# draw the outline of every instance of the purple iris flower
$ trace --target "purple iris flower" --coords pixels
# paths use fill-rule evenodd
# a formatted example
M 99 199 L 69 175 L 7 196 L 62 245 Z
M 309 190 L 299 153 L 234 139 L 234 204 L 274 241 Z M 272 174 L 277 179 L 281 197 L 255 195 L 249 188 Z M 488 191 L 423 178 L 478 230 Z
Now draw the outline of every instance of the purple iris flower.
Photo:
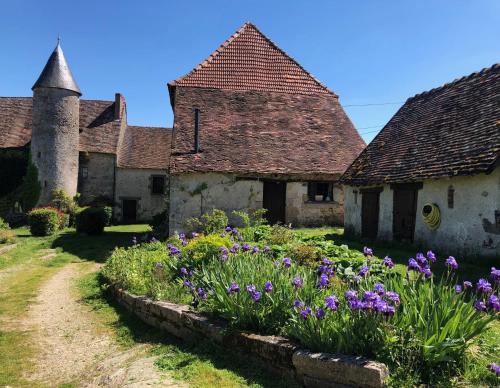
M 427 268 L 421 268 L 420 271 L 423 275 L 424 273 L 425 278 L 427 278 L 427 279 L 431 277 L 432 277 L 432 273 L 430 269 L 430 268 L 425 267 Z
M 468 289 L 473 287 L 472 282 L 468 281 L 464 281 L 463 284 L 464 289 Z
M 299 309 L 303 307 L 304 307 L 304 303 L 297 299 L 295 300 L 294 300 L 293 304 L 295 308 Z
M 417 253 L 415 258 L 418 263 L 421 267 L 423 267 L 427 266 L 428 262 L 426 258 L 423 254 L 424 253 Z
M 171 255 L 178 255 L 180 254 L 180 250 L 172 244 L 168 244 L 167 246 Z
M 384 295 L 385 291 L 385 289 L 384 285 L 380 283 L 376 283 L 374 286 L 374 290 L 377 294 L 382 295 Z
M 325 316 L 325 310 L 320 307 L 317 307 L 315 313 L 317 319 L 320 320 L 324 318 Z
M 478 311 L 486 311 L 487 307 L 485 303 L 481 300 L 476 300 L 474 304 L 474 308 Z
M 200 235 L 196 232 L 192 232 L 191 234 L 192 238 L 195 238 L 199 236 Z
M 265 283 L 264 290 L 266 293 L 269 293 L 273 291 L 273 286 L 271 281 L 268 281 Z
M 234 243 L 230 249 L 231 253 L 237 253 L 239 251 L 240 247 L 240 245 L 236 243 L 235 244 Z
M 418 263 L 414 258 L 410 258 L 408 262 L 408 271 L 418 271 L 418 273 L 421 269 Z
M 500 365 L 499 365 L 495 363 L 492 363 L 488 365 L 488 369 L 497 375 L 497 376 L 500 375 Z
M 433 264 L 436 260 L 436 255 L 430 250 L 429 250 L 426 255 L 429 261 L 430 260 Z
M 240 288 L 238 284 L 236 282 L 232 282 L 228 288 L 227 289 L 228 294 L 232 294 L 240 292 Z
M 369 267 L 365 265 L 363 266 L 362 266 L 358 274 L 358 275 L 362 277 L 366 277 L 367 276 L 369 271 Z
M 399 304 L 400 302 L 400 298 L 399 294 L 393 291 L 387 291 L 385 295 L 385 297 L 395 303 L 395 304 Z
M 311 315 L 312 311 L 310 307 L 305 307 L 300 313 L 301 317 L 305 320 L 307 320 L 310 315 Z
M 189 274 L 186 268 L 184 267 L 183 266 L 180 270 L 182 276 L 188 276 Z
M 327 287 L 329 283 L 329 279 L 328 275 L 322 273 L 319 279 L 319 288 L 325 288 Z
M 256 286 L 252 284 L 251 284 L 246 287 L 246 291 L 249 293 L 252 293 L 256 291 Z
M 337 297 L 333 294 L 325 298 L 325 304 L 326 308 L 332 310 L 332 311 L 336 311 L 338 307 L 339 301 Z
M 390 257 L 386 256 L 383 260 L 383 264 L 388 268 L 392 268 L 394 267 L 394 263 Z
M 266 246 L 263 247 L 263 252 L 266 254 L 270 252 L 270 247 L 266 245 Z
M 303 283 L 301 278 L 299 276 L 292 278 L 292 283 L 293 285 L 296 289 L 301 288 L 303 287 Z
M 291 259 L 287 257 L 286 257 L 284 258 L 283 258 L 282 262 L 284 266 L 284 267 L 289 268 L 291 267 Z
M 204 289 L 200 287 L 200 288 L 197 289 L 197 293 L 198 297 L 199 297 L 204 300 L 208 299 L 207 298 L 207 294 Z
M 366 256 L 364 257 L 369 257 L 373 256 L 373 251 L 372 249 L 365 246 L 363 249 L 363 254 Z
M 323 258 L 322 260 L 322 264 L 326 266 L 330 266 L 334 264 L 335 263 L 327 258 Z
M 182 246 L 185 246 L 189 243 L 185 240 L 182 240 L 181 243 Z
M 229 233 L 233 230 L 232 229 L 230 226 L 227 226 L 225 229 L 226 232 Z
M 490 295 L 488 299 L 488 307 L 496 311 L 500 311 L 500 301 L 497 295 Z
M 492 288 L 491 285 L 486 279 L 482 278 L 478 280 L 477 287 L 477 291 L 483 293 L 488 293 L 492 292 Z
M 490 276 L 493 282 L 495 283 L 499 283 L 500 281 L 500 269 L 496 269 L 495 267 L 492 267 Z
M 185 240 L 186 238 L 185 234 L 184 233 L 180 233 L 182 234 L 179 234 L 179 239 L 181 240 Z
M 262 295 L 261 292 L 257 291 L 253 291 L 255 292 L 250 293 L 251 298 L 255 301 L 253 302 L 258 302 L 261 298 Z
M 363 295 L 363 301 L 374 301 L 378 299 L 379 299 L 379 295 L 375 292 L 371 291 L 365 291 Z
M 256 246 L 255 245 L 252 249 L 252 251 L 255 255 L 256 254 L 259 252 L 259 248 Z
M 228 249 L 225 247 L 221 247 L 220 246 L 219 251 L 222 255 L 228 255 L 229 253 Z
M 183 284 L 185 287 L 192 288 L 193 286 L 192 282 L 189 280 L 184 280 Z
M 249 244 L 245 243 L 246 244 L 243 244 L 242 248 L 243 252 L 246 252 L 250 250 L 250 248 Z
M 220 237 L 224 238 L 226 235 L 223 231 L 220 235 Z
M 350 300 L 352 299 L 356 299 L 357 297 L 357 292 L 353 290 L 349 290 L 345 292 L 345 295 L 346 299 Z
M 451 270 L 455 270 L 458 269 L 458 264 L 456 260 L 453 256 L 449 256 L 445 261 L 446 266 L 448 266 Z
M 456 294 L 460 294 L 462 291 L 462 286 L 457 284 L 457 285 L 454 286 L 454 289 Z
M 361 310 L 367 308 L 366 303 L 365 303 L 357 299 L 349 299 L 348 302 L 349 308 L 352 310 Z

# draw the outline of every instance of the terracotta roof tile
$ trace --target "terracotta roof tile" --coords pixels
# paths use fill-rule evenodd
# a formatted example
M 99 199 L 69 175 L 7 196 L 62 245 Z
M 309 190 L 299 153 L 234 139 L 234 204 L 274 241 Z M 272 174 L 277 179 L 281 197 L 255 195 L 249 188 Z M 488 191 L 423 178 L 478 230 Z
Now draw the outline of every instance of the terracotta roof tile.
M 354 162 L 346 172 L 342 179 L 347 184 L 360 185 L 417 181 L 434 178 L 483 173 L 491 171 L 498 163 L 500 151 L 500 63 L 491 67 L 410 98 Z
M 168 169 L 171 150 L 171 129 L 167 128 L 151 127 L 128 126 L 125 132 L 118 154 L 118 167 L 127 168 L 158 169 Z
M 239 90 L 252 90 L 307 94 L 334 94 L 323 85 L 294 60 L 264 35 L 252 24 L 247 22 L 204 61 L 188 74 L 170 83 L 170 86 L 182 86 Z

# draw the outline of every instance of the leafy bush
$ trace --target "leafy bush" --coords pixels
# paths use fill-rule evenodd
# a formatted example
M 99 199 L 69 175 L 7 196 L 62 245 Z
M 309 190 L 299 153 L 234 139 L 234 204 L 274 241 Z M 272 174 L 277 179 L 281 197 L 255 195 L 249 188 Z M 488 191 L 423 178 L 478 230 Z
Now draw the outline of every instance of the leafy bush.
M 10 229 L 10 228 L 7 222 L 4 221 L 4 219 L 0 217 L 0 230 L 6 230 Z
M 233 211 L 233 215 L 239 217 L 242 221 L 243 227 L 247 228 L 248 227 L 256 227 L 267 224 L 267 220 L 263 217 L 267 211 L 267 209 L 260 208 L 249 212 L 241 211 Z
M 187 243 L 182 249 L 183 259 L 186 265 L 194 267 L 207 262 L 215 257 L 220 257 L 220 248 L 229 248 L 231 244 L 230 238 L 212 234 L 211 235 L 194 238 Z
M 38 171 L 35 165 L 30 160 L 28 164 L 27 171 L 22 184 L 22 190 L 21 194 L 23 209 L 25 212 L 33 209 L 36 205 L 40 196 L 41 190 L 40 184 L 38 180 Z
M 200 231 L 205 234 L 209 234 L 213 233 L 222 232 L 228 223 L 228 219 L 224 211 L 218 209 L 214 209 L 209 213 L 205 213 L 199 218 L 191 218 L 185 221 L 188 228 L 193 231 Z
M 270 245 L 282 245 L 293 242 L 296 237 L 295 233 L 290 227 L 281 225 L 273 225 L 271 229 L 270 233 L 266 240 Z
M 55 208 L 68 215 L 68 221 L 65 226 L 74 225 L 75 221 L 76 214 L 80 208 L 74 199 L 69 196 L 63 189 L 56 189 L 51 192 L 52 201 L 51 199 L 51 206 Z
M 35 236 L 45 236 L 54 234 L 59 228 L 61 224 L 61 218 L 57 209 L 51 208 L 37 208 L 29 212 L 28 217 L 28 221 L 30 229 L 31 234 Z
M 15 240 L 16 235 L 15 234 L 12 230 L 8 229 L 0 229 L 0 244 L 13 243 Z
M 153 218 L 150 224 L 154 235 L 160 238 L 163 238 L 167 236 L 167 232 L 168 224 L 167 226 L 168 218 L 167 209 L 165 209 L 165 210 L 153 216 Z
M 104 206 L 103 209 L 105 216 L 105 226 L 110 226 L 111 224 L 113 214 L 113 210 L 112 207 L 108 206 Z
M 132 246 L 129 248 L 119 248 L 115 249 L 111 256 L 107 261 L 103 269 L 103 274 L 109 281 L 122 287 L 137 295 L 146 295 L 156 299 L 166 299 L 173 300 L 177 302 L 186 302 L 186 295 L 180 287 L 176 285 L 171 268 L 172 263 L 165 245 L 159 242 L 155 242 Z
M 313 243 L 301 243 L 295 244 L 290 247 L 286 254 L 300 265 L 306 265 L 312 267 L 317 266 L 320 256 L 318 250 Z
M 108 215 L 104 207 L 87 207 L 81 209 L 76 215 L 76 228 L 77 232 L 82 233 L 86 233 L 90 235 L 98 235 L 103 233 L 106 223 L 108 219 Z

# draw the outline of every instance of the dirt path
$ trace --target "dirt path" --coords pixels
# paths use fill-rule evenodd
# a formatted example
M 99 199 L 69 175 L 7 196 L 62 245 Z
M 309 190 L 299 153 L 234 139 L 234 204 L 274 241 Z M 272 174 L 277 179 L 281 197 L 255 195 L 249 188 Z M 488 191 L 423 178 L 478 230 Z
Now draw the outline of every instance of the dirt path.
M 100 325 L 87 307 L 78 302 L 78 298 L 73 289 L 75 279 L 87 273 L 97 270 L 97 266 L 84 263 L 73 263 L 65 266 L 43 285 L 36 300 L 31 306 L 28 315 L 21 321 L 21 327 L 32 331 L 32 339 L 39 349 L 34 360 L 34 372 L 27 376 L 29 380 L 51 386 L 72 382 L 78 386 L 103 387 L 179 386 L 160 373 L 154 365 L 154 358 L 147 356 L 148 345 L 138 345 L 130 349 L 125 350 L 115 343 L 109 329 Z

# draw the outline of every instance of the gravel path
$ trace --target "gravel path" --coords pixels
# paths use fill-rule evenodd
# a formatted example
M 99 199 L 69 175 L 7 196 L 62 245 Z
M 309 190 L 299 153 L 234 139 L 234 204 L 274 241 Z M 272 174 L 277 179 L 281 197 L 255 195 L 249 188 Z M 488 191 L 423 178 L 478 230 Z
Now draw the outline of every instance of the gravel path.
M 39 350 L 34 360 L 35 372 L 26 377 L 31 381 L 54 386 L 63 383 L 72 382 L 79 386 L 92 387 L 129 387 L 162 386 L 173 387 L 179 385 L 160 373 L 154 365 L 154 358 L 147 355 L 148 345 L 137 345 L 130 349 L 125 350 L 115 343 L 109 329 L 102 326 L 87 307 L 78 302 L 78 298 L 73 289 L 75 279 L 88 273 L 97 270 L 98 266 L 91 266 L 87 263 L 73 263 L 65 266 L 43 285 L 36 300 L 31 306 L 28 315 L 20 322 L 20 326 L 33 332 L 32 338 Z

